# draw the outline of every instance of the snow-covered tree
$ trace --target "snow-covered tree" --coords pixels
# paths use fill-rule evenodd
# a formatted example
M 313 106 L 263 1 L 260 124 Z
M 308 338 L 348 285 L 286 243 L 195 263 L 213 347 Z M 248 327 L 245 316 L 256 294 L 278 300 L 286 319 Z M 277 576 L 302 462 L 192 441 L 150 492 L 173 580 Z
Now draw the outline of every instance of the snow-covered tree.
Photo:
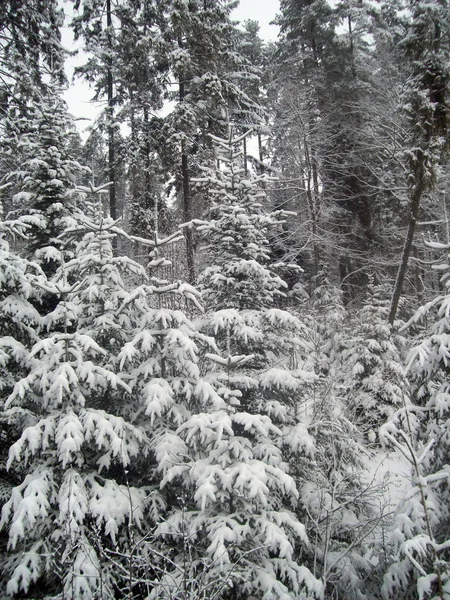
M 30 365 L 30 353 L 32 346 L 39 340 L 39 332 L 42 325 L 42 319 L 34 305 L 40 302 L 46 277 L 38 266 L 21 257 L 11 247 L 14 243 L 14 236 L 23 242 L 26 232 L 26 225 L 19 221 L 0 221 L 0 478 L 2 490 L 0 497 L 0 506 L 9 498 L 13 481 L 6 471 L 9 446 L 29 420 L 27 410 L 13 416 L 5 408 L 5 401 L 13 390 L 15 382 L 26 373 Z
M 284 297 L 287 286 L 277 273 L 271 254 L 268 237 L 271 230 L 279 229 L 288 213 L 281 211 L 268 213 L 263 205 L 266 200 L 266 194 L 260 183 L 264 177 L 251 174 L 246 175 L 243 167 L 241 145 L 248 133 L 238 137 L 233 135 L 233 131 L 230 126 L 228 138 L 211 137 L 215 143 L 217 164 L 215 168 L 204 170 L 204 177 L 196 180 L 198 185 L 207 190 L 210 204 L 210 220 L 201 227 L 207 244 L 204 250 L 208 252 L 208 261 L 210 265 L 202 272 L 199 281 L 207 307 L 246 310 L 256 310 L 275 306 L 277 299 Z
M 329 276 L 329 269 L 323 265 L 315 281 L 315 286 L 311 294 L 311 307 L 308 313 L 309 328 L 312 333 L 311 346 L 315 354 L 316 370 L 325 374 L 329 374 L 330 368 L 335 374 L 335 369 L 341 365 L 343 344 L 342 330 L 346 321 L 346 312 L 343 303 L 343 293 L 331 283 Z
M 72 214 L 76 206 L 77 194 L 75 188 L 75 182 L 82 172 L 80 164 L 72 158 L 70 151 L 70 141 L 75 131 L 64 102 L 61 98 L 61 90 L 55 85 L 48 85 L 25 116 L 20 116 L 15 106 L 10 107 L 5 137 L 2 141 L 3 157 L 13 156 L 13 170 L 8 173 L 7 180 L 10 185 L 7 192 L 12 195 L 12 208 L 15 214 L 21 215 L 29 223 L 27 249 L 29 257 L 38 263 L 48 276 L 54 274 L 59 264 L 63 261 L 62 250 L 62 242 L 59 236 L 70 224 Z
M 386 571 L 383 589 L 384 596 L 391 598 L 407 593 L 413 586 L 420 600 L 431 598 L 447 599 L 450 594 L 450 564 L 448 553 L 450 541 L 448 500 L 450 464 L 450 436 L 449 425 L 450 397 L 450 280 L 448 263 L 442 266 L 445 271 L 442 279 L 443 293 L 417 311 L 411 322 L 419 322 L 426 314 L 430 319 L 434 314 L 434 320 L 429 333 L 409 354 L 407 362 L 407 372 L 412 382 L 412 401 L 404 406 L 382 430 L 383 439 L 401 451 L 411 464 L 411 486 L 405 499 L 399 506 L 390 540 L 390 563 Z M 447 245 L 432 244 L 434 247 L 449 250 Z
M 386 422 L 398 408 L 403 405 L 408 386 L 405 378 L 400 346 L 401 338 L 387 321 L 389 310 L 389 303 L 384 288 L 369 281 L 366 297 L 361 308 L 357 314 L 351 337 L 345 343 L 347 347 L 343 352 L 343 361 L 346 366 L 348 380 L 345 384 L 347 388 L 347 409 L 351 419 L 371 442 L 376 441 L 378 428 Z
M 438 167 L 448 153 L 448 128 L 449 124 L 448 99 L 450 92 L 450 40 L 446 34 L 450 13 L 450 7 L 446 1 L 432 0 L 411 0 L 405 4 L 408 8 L 407 25 L 403 39 L 399 43 L 403 59 L 408 65 L 407 81 L 403 95 L 403 108 L 407 121 L 407 133 L 404 150 L 408 169 L 409 201 L 408 213 L 409 220 L 401 259 L 394 288 L 389 319 L 392 324 L 395 319 L 407 270 L 409 257 L 412 249 L 415 231 L 420 212 L 420 206 L 425 195 L 434 189 Z
M 41 326 L 41 317 L 32 302 L 39 302 L 43 291 L 41 286 L 45 284 L 46 278 L 39 266 L 23 258 L 12 250 L 8 238 L 15 236 L 24 239 L 27 228 L 25 223 L 18 221 L 2 221 L 0 225 L 0 311 L 1 361 L 0 398 L 4 399 L 12 390 L 14 378 L 26 362 L 27 355 L 32 345 L 38 340 L 39 330 Z
M 365 598 L 368 593 L 366 581 L 372 571 L 370 543 L 382 514 L 373 508 L 380 501 L 378 485 L 367 474 L 367 463 L 373 458 L 366 447 L 347 407 L 346 387 L 342 384 L 346 371 L 346 362 L 343 355 L 345 341 L 342 332 L 351 322 L 342 303 L 342 293 L 329 282 L 327 267 L 321 268 L 310 298 L 305 299 L 305 291 L 299 301 L 298 311 L 307 326 L 304 339 L 308 355 L 316 374 L 316 379 L 308 391 L 308 432 L 313 442 L 311 455 L 299 456 L 292 452 L 288 457 L 300 494 L 298 513 L 305 524 L 308 536 L 312 543 L 310 550 L 304 554 L 304 559 L 315 575 L 324 582 L 324 598 Z
M 2 559 L 5 585 L 9 594 L 31 596 L 36 585 L 46 595 L 62 593 L 69 598 L 108 598 L 115 594 L 132 594 L 138 586 L 146 596 L 178 592 L 177 585 L 167 588 L 167 579 L 175 565 L 174 575 L 184 580 L 194 574 L 197 566 L 187 568 L 183 559 L 187 537 L 172 527 L 185 512 L 184 503 L 204 505 L 189 469 L 189 439 L 185 435 L 186 422 L 201 420 L 203 413 L 226 412 L 226 402 L 200 374 L 198 360 L 200 346 L 213 347 L 212 341 L 197 332 L 181 310 L 166 309 L 163 297 L 169 293 L 198 304 L 198 293 L 186 284 L 165 282 L 154 275 L 149 281 L 143 269 L 129 258 L 114 256 L 112 242 L 115 235 L 126 236 L 111 219 L 102 217 L 101 202 L 87 203 L 88 215 L 73 213 L 72 224 L 59 238 L 77 246 L 73 258 L 61 264 L 52 280 L 43 286 L 59 297 L 56 308 L 42 319 L 46 329 L 31 350 L 27 374 L 17 382 L 5 405 L 11 416 L 26 409 L 30 420 L 10 450 L 8 465 L 10 476 L 20 480 L 2 511 L 2 523 L 8 538 L 8 551 Z M 156 238 L 152 241 L 141 240 L 152 252 L 151 270 L 166 262 L 160 255 L 160 248 L 170 241 Z M 209 582 L 218 574 L 212 552 L 203 558 Z M 288 476 L 282 484 L 283 493 L 293 492 Z M 220 571 L 221 581 L 226 582 L 227 567 Z
M 128 484 L 127 471 L 133 459 L 149 452 L 145 432 L 123 416 L 125 400 L 132 392 L 125 380 L 116 371 L 113 358 L 120 348 L 119 330 L 128 324 L 111 317 L 110 309 L 121 304 L 124 293 L 118 266 L 138 270 L 138 265 L 113 260 L 109 228 L 80 216 L 81 222 L 72 221 L 71 234 L 78 228 L 82 238 L 76 247 L 76 258 L 59 267 L 52 281 L 43 282 L 43 288 L 60 299 L 55 308 L 42 319 L 45 328 L 30 350 L 26 375 L 18 379 L 4 406 L 10 419 L 26 410 L 29 424 L 10 448 L 8 466 L 14 478 L 21 480 L 3 508 L 1 524 L 7 529 L 9 551 L 3 558 L 4 585 L 8 594 L 31 596 L 35 585 L 45 594 L 61 593 L 70 598 L 108 598 L 117 587 L 117 576 L 105 556 L 105 548 L 120 546 L 132 527 L 139 527 L 143 517 L 147 490 Z
M 10 102 L 20 100 L 21 108 L 26 112 L 31 99 L 38 90 L 46 87 L 44 74 L 50 72 L 60 80 L 64 80 L 64 64 L 65 52 L 61 44 L 61 29 L 64 19 L 63 9 L 56 0 L 31 0 L 26 4 L 18 3 L 14 0 L 5 0 L 0 7 L 0 36 L 2 40 L 0 51 L 0 68 L 2 74 L 0 84 L 0 103 L 4 107 Z M 0 111 L 0 121 L 4 117 Z
M 269 249 L 268 230 L 279 227 L 285 214 L 267 213 L 264 208 L 265 194 L 258 177 L 245 173 L 239 148 L 243 139 L 233 137 L 231 127 L 228 139 L 213 137 L 219 165 L 214 169 L 207 169 L 197 183 L 208 194 L 211 204 L 211 220 L 200 226 L 205 244 L 205 259 L 208 264 L 199 279 L 207 311 L 200 330 L 215 337 L 218 348 L 206 356 L 214 365 L 208 368 L 207 379 L 225 401 L 224 407 L 211 407 L 187 420 L 182 429 L 189 459 L 184 467 L 190 475 L 198 511 L 183 513 L 191 536 L 195 533 L 200 553 L 205 550 L 216 564 L 215 571 L 227 577 L 241 595 L 259 597 L 317 597 L 323 592 L 321 584 L 299 558 L 302 550 L 310 546 L 303 526 L 296 514 L 298 491 L 286 461 L 286 448 L 297 454 L 313 453 L 313 442 L 301 417 L 306 405 L 305 393 L 315 376 L 305 368 L 302 344 L 303 325 L 293 315 L 276 307 L 287 286 L 276 272 L 283 267 L 272 262 Z M 182 522 L 179 514 L 177 528 Z

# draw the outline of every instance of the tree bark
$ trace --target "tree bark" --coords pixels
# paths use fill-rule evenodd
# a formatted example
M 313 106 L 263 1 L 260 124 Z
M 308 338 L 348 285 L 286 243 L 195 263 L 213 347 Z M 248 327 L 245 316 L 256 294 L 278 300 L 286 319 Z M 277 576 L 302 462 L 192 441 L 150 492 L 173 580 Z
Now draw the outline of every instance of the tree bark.
M 114 117 L 114 107 L 112 61 L 112 21 L 111 0 L 106 1 L 108 41 L 110 54 L 107 59 L 106 63 L 107 69 L 107 76 L 108 128 L 108 177 L 110 185 L 109 188 L 109 210 L 111 218 L 115 220 L 117 218 L 116 195 L 115 149 L 114 125 L 113 121 Z
M 418 168 L 418 172 L 416 176 L 416 182 L 411 196 L 410 215 L 409 223 L 401 260 L 394 288 L 388 322 L 392 325 L 395 321 L 404 280 L 407 272 L 408 262 L 412 247 L 421 199 L 424 191 L 424 183 L 425 167 L 422 160 Z
M 189 175 L 188 155 L 186 148 L 186 143 L 183 139 L 181 146 L 181 167 L 183 198 L 183 217 L 185 222 L 188 222 L 192 220 L 192 212 L 190 188 Z M 187 268 L 188 272 L 188 282 L 192 284 L 195 282 L 195 267 L 194 260 L 193 237 L 192 229 L 188 226 L 185 231 Z M 179 94 L 180 102 L 183 102 L 185 95 L 185 91 L 184 82 L 180 82 L 179 87 Z
M 318 216 L 319 186 L 316 157 L 314 147 L 310 147 L 307 136 L 305 131 L 304 140 L 304 153 L 306 164 L 307 173 L 306 178 L 306 190 L 309 208 L 311 223 L 311 230 L 313 237 L 314 276 L 317 276 L 320 268 L 320 256 L 318 242 L 318 231 L 317 226 Z
M 153 233 L 156 232 L 157 217 L 155 204 L 153 200 L 152 193 L 151 158 L 151 147 L 150 126 L 149 111 L 148 106 L 144 106 L 143 113 L 144 143 L 143 147 L 145 175 L 144 180 L 145 190 L 144 188 L 145 204 L 146 209 L 151 211 L 152 215 L 152 220 L 151 218 Z

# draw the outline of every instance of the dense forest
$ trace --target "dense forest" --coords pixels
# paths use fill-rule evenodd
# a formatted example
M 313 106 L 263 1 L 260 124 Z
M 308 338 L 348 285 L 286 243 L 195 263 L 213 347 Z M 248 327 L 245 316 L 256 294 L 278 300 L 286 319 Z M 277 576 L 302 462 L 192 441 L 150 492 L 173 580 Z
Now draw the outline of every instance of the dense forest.
M 450 12 L 447 0 L 280 0 L 278 41 L 261 40 L 257 21 L 234 22 L 232 0 L 29 0 L 0 1 L 0 549 L 0 598 L 79 600 L 450 600 L 450 267 L 448 135 L 450 72 Z M 68 84 L 64 68 L 70 53 L 61 43 L 62 27 L 70 27 L 84 57 L 72 85 L 84 79 L 104 108 L 82 138 L 62 98 Z

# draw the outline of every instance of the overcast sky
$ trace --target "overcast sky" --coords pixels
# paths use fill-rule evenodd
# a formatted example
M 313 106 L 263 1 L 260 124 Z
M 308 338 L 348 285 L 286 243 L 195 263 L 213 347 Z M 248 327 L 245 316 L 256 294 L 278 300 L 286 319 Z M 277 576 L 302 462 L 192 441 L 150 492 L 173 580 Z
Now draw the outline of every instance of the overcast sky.
M 270 40 L 276 40 L 278 29 L 275 25 L 270 25 L 279 9 L 279 0 L 241 0 L 239 5 L 232 15 L 233 19 L 240 21 L 244 21 L 249 19 L 258 21 L 260 25 L 260 34 L 263 39 Z M 64 95 L 70 111 L 76 119 L 83 119 L 77 122 L 81 131 L 86 129 L 99 112 L 101 105 L 91 103 L 90 100 L 93 94 L 88 85 L 79 79 L 76 81 Z M 79 56 L 68 60 L 68 75 L 70 81 L 72 77 L 74 65 L 82 64 L 83 58 Z M 63 35 L 63 43 L 68 49 L 72 47 L 73 38 L 69 29 L 65 28 Z M 67 3 L 64 6 L 67 11 Z
M 249 19 L 258 21 L 260 25 L 260 34 L 263 39 L 275 41 L 279 29 L 274 25 L 270 25 L 279 9 L 279 0 L 240 0 L 240 4 L 233 14 L 233 18 L 240 21 L 244 21 Z

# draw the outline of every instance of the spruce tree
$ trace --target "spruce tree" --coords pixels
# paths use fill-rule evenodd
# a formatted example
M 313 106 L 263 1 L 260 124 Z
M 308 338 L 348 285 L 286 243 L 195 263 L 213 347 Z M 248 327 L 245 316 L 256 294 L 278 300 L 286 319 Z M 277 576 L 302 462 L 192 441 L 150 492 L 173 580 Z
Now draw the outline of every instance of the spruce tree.
M 284 266 L 272 262 L 268 239 L 268 231 L 279 228 L 286 215 L 280 212 L 268 213 L 263 206 L 266 200 L 260 177 L 245 173 L 240 149 L 242 137 L 234 137 L 230 126 L 228 138 L 213 137 L 218 163 L 215 169 L 207 169 L 196 184 L 206 189 L 211 201 L 211 220 L 200 227 L 205 243 L 205 258 L 210 264 L 198 278 L 207 310 L 201 331 L 215 336 L 218 348 L 206 356 L 216 365 L 207 377 L 213 386 L 227 401 L 226 410 L 211 411 L 187 422 L 184 428 L 190 454 L 190 472 L 197 488 L 196 495 L 205 514 L 201 518 L 208 534 L 206 540 L 208 552 L 230 572 L 229 577 L 245 596 L 321 595 L 321 585 L 299 558 L 309 545 L 304 526 L 296 515 L 298 491 L 285 458 L 291 454 L 298 456 L 313 452 L 314 443 L 302 418 L 307 405 L 307 391 L 315 375 L 307 371 L 301 337 L 305 330 L 300 321 L 277 305 L 285 294 L 286 286 L 278 273 Z
M 130 394 L 130 388 L 115 368 L 114 357 L 120 347 L 117 331 L 128 324 L 120 320 L 117 326 L 107 311 L 114 303 L 123 301 L 123 291 L 119 270 L 112 257 L 111 235 L 101 221 L 94 222 L 74 213 L 71 227 L 64 233 L 71 238 L 76 230 L 83 237 L 76 247 L 76 258 L 60 264 L 52 280 L 45 282 L 45 289 L 60 299 L 55 308 L 44 316 L 39 338 L 31 349 L 25 375 L 17 378 L 14 388 L 4 406 L 11 417 L 26 411 L 29 421 L 9 451 L 8 468 L 12 477 L 21 481 L 12 491 L 11 497 L 3 508 L 1 526 L 7 528 L 8 551 L 3 558 L 4 584 L 9 595 L 33 596 L 36 585 L 45 596 L 60 592 L 69 598 L 106 598 L 114 594 L 118 584 L 118 577 L 105 555 L 107 547 L 123 547 L 123 538 L 142 521 L 146 492 L 127 483 L 126 472 L 135 456 L 147 454 L 146 433 L 122 416 L 124 395 Z M 125 258 L 122 262 L 126 270 L 128 264 Z

